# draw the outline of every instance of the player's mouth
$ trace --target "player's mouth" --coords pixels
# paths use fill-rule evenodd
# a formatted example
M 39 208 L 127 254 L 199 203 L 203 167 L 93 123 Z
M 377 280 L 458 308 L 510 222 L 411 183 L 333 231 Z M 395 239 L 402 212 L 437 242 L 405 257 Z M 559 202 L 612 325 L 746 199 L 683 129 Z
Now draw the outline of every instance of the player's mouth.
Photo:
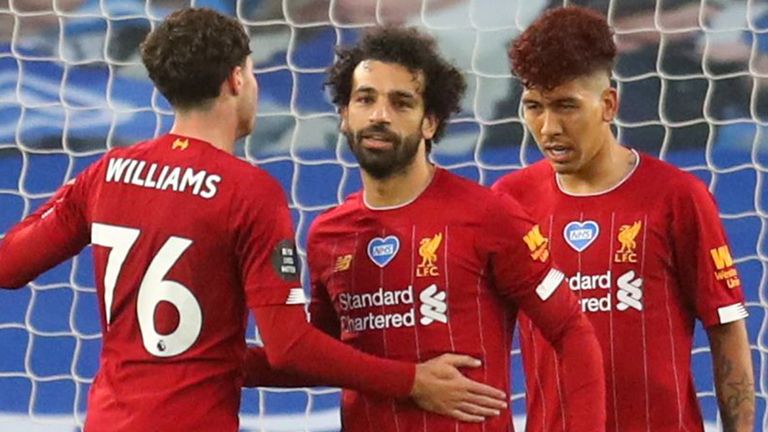
M 551 145 L 545 145 L 544 150 L 545 156 L 551 161 L 557 163 L 563 163 L 568 162 L 571 158 L 574 152 L 571 148 L 563 145 L 557 144 Z
M 388 134 L 363 134 L 361 137 L 361 142 L 365 148 L 373 150 L 385 150 L 394 147 L 395 138 Z
M 370 138 L 364 138 L 362 142 L 365 148 L 369 149 L 380 150 L 388 149 L 392 147 L 392 142 L 387 140 L 383 140 Z

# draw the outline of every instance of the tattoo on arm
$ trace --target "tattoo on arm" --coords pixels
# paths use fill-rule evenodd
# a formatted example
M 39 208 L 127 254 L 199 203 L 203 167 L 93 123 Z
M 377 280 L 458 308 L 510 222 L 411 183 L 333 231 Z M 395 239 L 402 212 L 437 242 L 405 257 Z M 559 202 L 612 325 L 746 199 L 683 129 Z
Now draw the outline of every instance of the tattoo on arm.
M 734 338 L 726 332 L 713 331 L 709 334 L 713 358 L 716 388 L 719 408 L 724 432 L 753 431 L 754 420 L 755 400 L 754 385 L 748 348 L 746 354 L 730 345 Z

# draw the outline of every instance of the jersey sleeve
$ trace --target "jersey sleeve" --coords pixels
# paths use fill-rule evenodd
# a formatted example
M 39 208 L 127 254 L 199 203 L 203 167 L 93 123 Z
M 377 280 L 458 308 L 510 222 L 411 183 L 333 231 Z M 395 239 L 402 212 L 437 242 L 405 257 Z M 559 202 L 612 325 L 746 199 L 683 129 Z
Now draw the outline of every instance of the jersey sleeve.
M 237 203 L 236 213 L 235 249 L 245 289 L 246 301 L 250 309 L 262 306 L 285 304 L 304 304 L 306 300 L 300 284 L 300 262 L 296 250 L 291 218 L 284 194 L 279 184 L 273 179 L 264 174 L 240 186 L 251 191 L 245 194 L 245 202 Z
M 737 321 L 747 317 L 740 277 L 735 266 L 714 198 L 702 182 L 693 179 L 683 187 L 676 188 L 672 204 L 672 232 L 667 234 L 672 243 L 674 266 L 679 274 L 682 291 L 705 327 Z
M 87 214 L 87 201 L 89 186 L 93 177 L 99 170 L 102 162 L 97 162 L 74 179 L 58 189 L 51 199 L 7 232 L 0 245 L 0 287 L 11 288 L 20 288 L 44 272 L 78 253 L 90 240 Z

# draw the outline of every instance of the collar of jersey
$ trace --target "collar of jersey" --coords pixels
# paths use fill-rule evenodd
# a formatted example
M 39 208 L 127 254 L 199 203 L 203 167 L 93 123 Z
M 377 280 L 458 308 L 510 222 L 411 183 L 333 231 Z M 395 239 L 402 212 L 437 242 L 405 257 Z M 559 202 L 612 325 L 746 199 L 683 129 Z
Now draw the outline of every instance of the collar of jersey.
M 435 167 L 435 171 L 430 181 L 424 189 L 419 193 L 409 200 L 403 203 L 398 204 L 391 206 L 386 206 L 378 207 L 370 205 L 367 201 L 364 188 L 361 194 L 364 207 L 372 211 L 386 211 L 399 209 L 408 206 L 414 202 L 423 195 L 430 189 L 442 170 L 438 167 Z
M 610 193 L 618 188 L 626 182 L 636 171 L 640 163 L 640 156 L 635 149 L 629 149 L 635 156 L 635 162 L 632 168 L 619 182 L 607 189 L 602 191 L 587 193 L 572 193 L 565 190 L 561 184 L 559 175 L 555 173 L 556 184 L 560 192 L 566 195 L 576 197 L 584 197 L 597 196 Z

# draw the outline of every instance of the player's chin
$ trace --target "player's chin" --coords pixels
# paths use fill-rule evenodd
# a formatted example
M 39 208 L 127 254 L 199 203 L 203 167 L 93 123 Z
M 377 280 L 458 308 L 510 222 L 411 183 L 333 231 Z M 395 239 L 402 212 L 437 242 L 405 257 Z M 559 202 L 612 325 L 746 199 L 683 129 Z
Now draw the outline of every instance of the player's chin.
M 240 125 L 238 129 L 237 138 L 238 139 L 245 137 L 249 135 L 254 131 L 255 127 L 255 118 L 254 118 Z
M 576 164 L 571 161 L 563 162 L 565 161 L 555 161 L 551 159 L 547 158 L 548 162 L 556 173 L 564 175 L 573 174 L 578 170 Z

